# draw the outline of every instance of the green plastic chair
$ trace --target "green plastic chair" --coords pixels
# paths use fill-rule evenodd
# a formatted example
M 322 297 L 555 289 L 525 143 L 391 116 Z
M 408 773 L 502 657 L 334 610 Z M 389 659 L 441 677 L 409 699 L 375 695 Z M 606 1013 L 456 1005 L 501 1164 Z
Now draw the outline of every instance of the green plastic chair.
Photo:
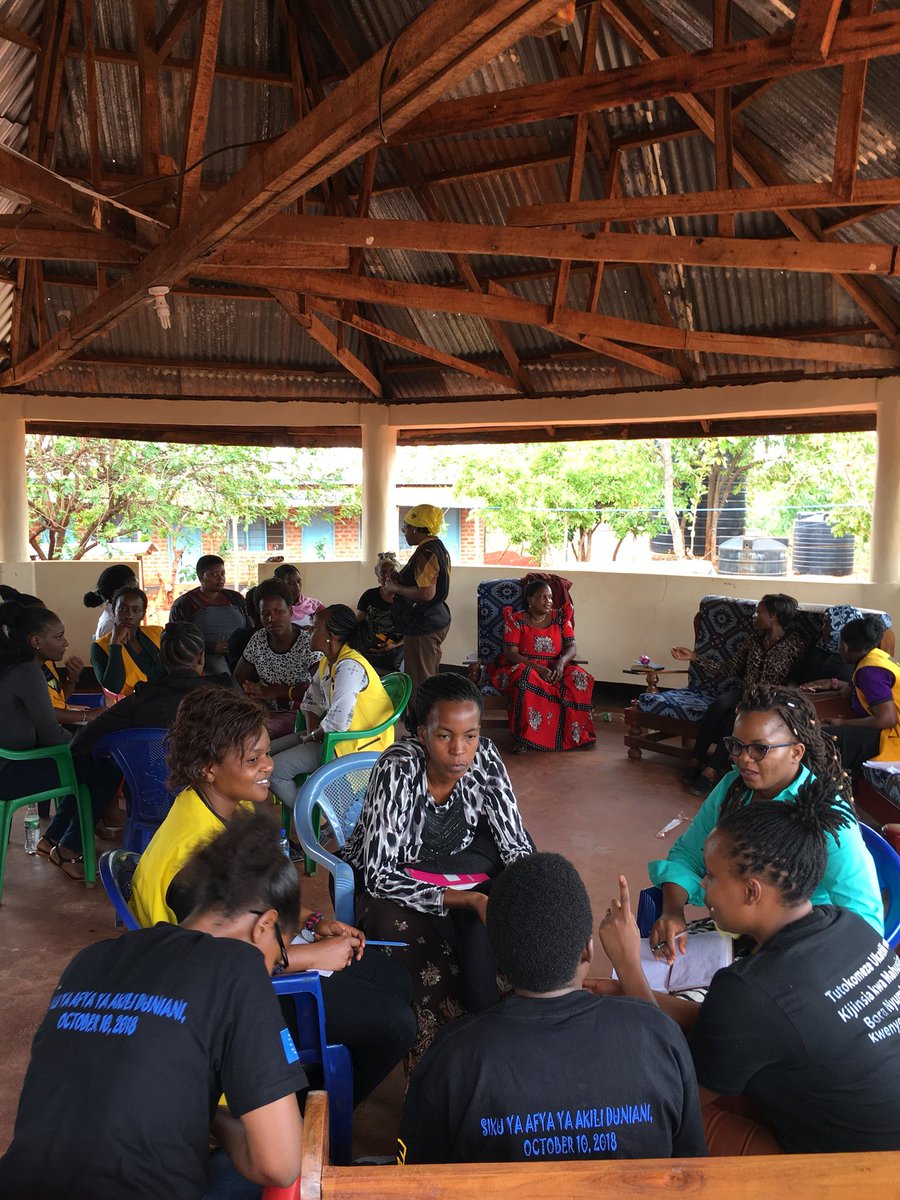
M 336 757 L 338 743 L 345 741 L 359 742 L 356 751 L 368 750 L 367 740 L 372 740 L 397 723 L 408 705 L 412 689 L 412 679 L 404 673 L 394 672 L 385 676 L 381 682 L 393 705 L 393 712 L 384 722 L 370 729 L 327 732 L 323 740 L 321 766 L 329 763 Z M 289 836 L 293 806 L 282 803 L 282 825 L 285 835 Z M 311 859 L 305 856 L 304 863 L 307 876 L 315 876 L 318 865 Z M 313 828 L 318 838 L 321 826 L 321 811 L 316 807 L 313 816 Z M 297 733 L 306 729 L 303 712 L 298 712 L 295 727 Z M 298 788 L 304 783 L 308 775 L 302 774 L 294 778 Z
M 53 800 L 58 801 L 68 795 L 73 795 L 76 801 L 81 832 L 86 886 L 91 888 L 96 880 L 96 856 L 94 840 L 94 825 L 90 792 L 86 785 L 78 783 L 69 745 L 50 746 L 24 751 L 17 751 L 0 748 L 0 759 L 16 762 L 50 759 L 55 761 L 59 776 L 59 784 L 47 790 L 9 800 L 0 800 L 0 899 L 2 892 L 9 838 L 13 815 L 17 810 L 30 804 Z

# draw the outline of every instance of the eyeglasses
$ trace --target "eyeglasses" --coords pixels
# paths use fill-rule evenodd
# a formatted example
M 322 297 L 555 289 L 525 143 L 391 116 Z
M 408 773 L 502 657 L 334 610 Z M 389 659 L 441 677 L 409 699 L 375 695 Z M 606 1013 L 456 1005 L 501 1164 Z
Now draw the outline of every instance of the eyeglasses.
M 761 762 L 767 755 L 770 750 L 776 748 L 786 748 L 800 743 L 794 741 L 786 743 L 775 743 L 771 744 L 759 743 L 746 744 L 731 736 L 723 738 L 723 745 L 729 757 L 737 759 L 746 751 L 750 759 L 755 762 Z
M 274 973 L 279 974 L 289 969 L 290 964 L 288 955 L 278 921 L 276 920 L 273 927 L 278 946 L 280 953 L 280 960 L 276 965 Z M 258 910 L 248 910 L 254 915 L 262 916 L 265 912 Z

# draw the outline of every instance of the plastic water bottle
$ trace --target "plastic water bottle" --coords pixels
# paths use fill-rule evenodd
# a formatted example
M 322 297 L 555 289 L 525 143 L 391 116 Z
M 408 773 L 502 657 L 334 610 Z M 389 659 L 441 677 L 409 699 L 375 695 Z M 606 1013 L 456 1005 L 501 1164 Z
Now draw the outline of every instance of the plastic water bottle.
M 40 838 L 40 818 L 36 804 L 29 804 L 24 819 L 24 847 L 27 854 L 32 855 L 36 854 L 38 842 Z
M 291 848 L 289 838 L 283 835 L 280 839 L 280 847 L 283 854 L 289 859 L 291 858 Z

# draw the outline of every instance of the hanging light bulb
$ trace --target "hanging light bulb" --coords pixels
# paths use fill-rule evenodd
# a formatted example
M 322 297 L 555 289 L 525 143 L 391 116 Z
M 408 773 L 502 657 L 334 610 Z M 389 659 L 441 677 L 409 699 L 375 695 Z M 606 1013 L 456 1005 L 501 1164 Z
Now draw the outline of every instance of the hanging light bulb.
M 168 286 L 153 286 L 148 289 L 149 294 L 153 298 L 155 311 L 161 325 L 164 330 L 169 330 L 171 327 L 171 311 L 166 299 L 170 290 Z

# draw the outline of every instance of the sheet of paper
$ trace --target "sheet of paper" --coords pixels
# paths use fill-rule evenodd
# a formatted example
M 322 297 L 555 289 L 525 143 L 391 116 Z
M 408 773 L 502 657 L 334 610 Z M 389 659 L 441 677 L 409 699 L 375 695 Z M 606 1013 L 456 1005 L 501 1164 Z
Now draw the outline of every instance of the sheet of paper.
M 470 889 L 486 881 L 490 876 L 481 873 L 473 874 L 446 874 L 423 871 L 413 867 L 407 867 L 407 874 L 413 879 L 433 886 L 458 890 L 465 890 Z
M 650 951 L 648 939 L 641 939 L 641 966 L 645 976 L 652 990 L 664 992 L 668 990 L 668 982 L 670 969 L 667 963 L 654 957 Z M 618 978 L 617 972 L 613 968 L 612 977 Z
M 668 992 L 675 992 L 708 986 L 717 971 L 731 964 L 733 957 L 733 939 L 714 930 L 689 935 L 685 940 L 686 954 L 677 956 L 668 980 Z

